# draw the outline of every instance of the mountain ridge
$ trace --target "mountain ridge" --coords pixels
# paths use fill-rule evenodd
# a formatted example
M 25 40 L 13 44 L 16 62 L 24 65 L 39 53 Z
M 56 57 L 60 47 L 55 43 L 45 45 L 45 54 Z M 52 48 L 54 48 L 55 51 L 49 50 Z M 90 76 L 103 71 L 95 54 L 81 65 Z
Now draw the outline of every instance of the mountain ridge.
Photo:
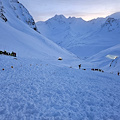
M 118 35 L 119 38 L 118 30 L 119 32 L 120 24 L 119 19 L 113 18 L 110 17 L 114 15 L 113 13 L 111 16 L 104 18 L 100 18 L 94 19 L 90 21 L 85 21 L 80 18 L 80 19 L 73 17 L 70 22 L 69 20 L 71 19 L 64 17 L 65 22 L 61 24 L 58 19 L 55 19 L 54 21 L 54 17 L 44 22 L 38 22 L 36 23 L 39 31 L 44 35 L 46 36 L 53 41 L 59 45 L 66 48 L 66 49 L 71 50 L 74 54 L 76 53 L 72 50 L 70 49 L 76 48 L 73 46 L 79 46 L 87 44 L 96 43 L 97 39 L 102 39 L 98 41 L 102 43 L 99 44 L 102 44 L 103 40 L 108 41 L 110 37 L 110 43 L 113 42 L 111 38 L 111 33 L 113 37 L 115 33 L 117 35 Z M 115 15 L 117 16 L 118 14 L 118 17 L 120 13 L 116 13 Z M 120 40 L 116 37 L 115 39 L 119 40 L 118 41 Z M 112 44 L 111 43 L 109 47 L 111 47 Z M 78 53 L 77 55 L 80 57 L 80 56 Z M 98 37 L 97 36 L 100 36 L 100 38 Z M 87 57 L 86 55 L 85 57 Z M 69 24 L 70 23 L 72 24 Z M 96 39 L 95 37 L 96 36 Z M 107 38 L 108 36 L 108 39 Z

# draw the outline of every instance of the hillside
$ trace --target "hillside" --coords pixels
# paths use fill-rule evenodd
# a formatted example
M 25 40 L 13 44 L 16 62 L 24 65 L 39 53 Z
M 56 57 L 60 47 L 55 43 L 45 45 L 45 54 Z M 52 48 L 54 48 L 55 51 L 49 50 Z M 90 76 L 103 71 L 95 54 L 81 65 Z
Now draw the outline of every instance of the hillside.
M 74 55 L 63 49 L 45 37 L 35 30 L 37 29 L 35 23 L 33 24 L 32 22 L 34 21 L 32 17 L 23 5 L 16 0 L 15 1 L 7 0 L 8 1 L 1 0 L 0 3 L 2 7 L 0 23 L 0 35 L 1 39 L 0 40 L 0 50 L 4 51 L 5 50 L 9 52 L 13 52 L 12 51 L 16 52 L 17 56 L 27 58 L 33 58 L 46 60 L 50 60 L 57 61 L 58 58 L 61 57 L 65 60 L 69 59 L 73 60 L 72 59 L 77 60 L 75 55 Z M 6 19 L 7 20 L 6 22 L 3 18 L 3 14 Z M 30 22 L 25 22 L 28 20 Z M 24 16 L 23 14 L 24 12 Z M 34 29 L 31 29 L 32 28 Z
M 66 66 L 61 66 L 61 63 L 52 65 L 50 61 L 45 61 L 33 59 L 25 59 L 21 58 L 17 59 L 17 60 L 7 56 L 0 56 L 0 62 L 1 64 L 0 69 L 3 68 L 5 69 L 0 71 L 0 119 L 3 120 L 5 119 L 10 120 L 27 119 L 32 120 L 36 119 L 41 120 L 47 119 L 52 120 L 60 120 L 58 119 L 67 120 L 72 120 L 83 119 L 94 120 L 109 119 L 113 120 L 117 119 L 119 120 L 120 116 L 120 109 L 119 107 L 120 103 L 119 98 L 120 100 L 120 85 L 119 76 L 111 74 L 105 72 L 103 73 L 95 71 L 95 72 L 88 70 L 85 71 L 68 67 Z M 13 68 L 10 67 L 13 66 Z
M 104 51 L 100 55 L 100 52 L 90 57 L 86 61 L 79 58 L 75 55 L 62 48 L 38 32 L 35 24 L 36 23 L 32 24 L 34 20 L 24 6 L 16 0 L 0 0 L 0 66 L 0 120 L 120 120 L 120 76 L 116 75 L 119 69 L 120 59 L 118 54 L 112 56 L 111 54 L 119 53 L 119 45 L 109 48 Z M 8 55 L 1 54 L 1 50 L 4 51 L 10 52 L 14 51 L 16 53 L 16 57 Z M 103 68 L 104 72 L 99 70 L 100 71 L 93 71 L 90 69 L 98 67 L 98 62 L 100 66 L 98 69 Z M 59 23 L 66 25 L 65 27 L 61 27 L 61 31 L 66 29 L 66 28 L 71 22 L 67 26 L 64 22 L 60 20 Z M 80 19 L 83 25 L 85 21 L 79 18 L 76 22 L 76 29 Z M 106 56 L 106 60 L 108 60 L 105 67 L 103 66 L 104 56 Z M 65 16 L 60 16 L 59 20 L 60 19 L 66 20 Z M 117 70 L 112 74 L 110 74 L 111 70 Z M 104 26 L 108 26 L 107 22 L 106 25 L 103 25 L 105 31 L 107 30 Z M 62 56 L 62 61 L 57 59 Z M 82 68 L 77 67 L 80 63 Z M 106 66 L 110 66 L 108 71 Z M 69 20 L 73 19 L 74 22 L 74 18 L 69 18 Z M 26 20 L 30 20 L 30 22 L 26 22 Z M 96 25 L 100 22 L 95 22 Z M 85 33 L 86 29 L 82 32 Z M 107 59 L 111 58 L 115 60 Z M 73 32 L 76 33 L 75 29 Z M 99 58 L 101 61 L 99 62 Z
M 20 29 L 20 27 L 19 23 L 22 22 L 23 22 L 32 28 L 32 29 L 37 30 L 35 22 L 33 18 L 29 13 L 27 9 L 20 3 L 19 2 L 18 0 L 7 0 L 3 1 L 5 0 L 0 0 L 0 19 L 1 19 L 6 22 L 7 22 L 13 27 L 14 27 L 18 29 Z M 15 21 L 19 21 L 18 23 Z M 12 23 L 15 22 L 14 24 Z

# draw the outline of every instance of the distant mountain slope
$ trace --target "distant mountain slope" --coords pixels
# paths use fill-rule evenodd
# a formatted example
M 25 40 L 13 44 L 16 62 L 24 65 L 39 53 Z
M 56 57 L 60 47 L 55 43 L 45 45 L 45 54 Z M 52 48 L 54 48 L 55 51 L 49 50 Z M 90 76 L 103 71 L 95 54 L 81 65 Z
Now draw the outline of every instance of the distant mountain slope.
M 61 17 L 57 15 L 50 19 L 44 22 L 38 22 L 36 23 L 39 31 L 44 35 L 48 37 L 48 38 L 52 40 L 56 43 L 70 51 L 82 58 L 86 58 L 96 54 L 101 51 L 118 44 L 119 42 L 120 44 L 120 33 L 119 35 L 120 27 L 120 20 L 116 18 L 120 17 L 119 15 L 120 13 L 115 13 L 117 14 L 114 14 L 105 18 L 102 18 L 94 19 L 90 21 L 85 21 L 80 18 L 69 18 Z M 111 18 L 114 17 L 116 17 L 115 18 Z
M 115 12 L 117 13 L 113 13 L 113 14 L 108 16 L 107 18 L 109 18 L 120 19 L 120 12 Z
M 33 20 L 31 16 L 28 12 L 17 0 L 13 1 L 9 0 L 3 1 L 5 0 L 1 0 L 0 3 L 2 10 L 0 20 L 0 50 L 11 52 L 13 51 L 17 53 L 17 57 L 32 58 L 40 59 L 45 61 L 46 60 L 59 61 L 57 60 L 60 56 L 61 57 L 64 59 L 64 62 L 68 60 L 69 59 L 78 60 L 74 54 L 70 53 L 64 49 L 63 49 L 56 44 L 51 41 L 42 35 L 37 32 L 33 30 L 35 27 L 35 24 L 32 24 Z M 4 18 L 4 16 L 7 20 L 5 22 Z M 26 22 L 26 20 L 30 20 L 30 22 Z M 32 29 L 30 28 L 34 28 Z M 22 15 L 23 14 L 25 15 Z
M 96 67 L 104 69 L 106 71 L 117 74 L 118 71 L 120 71 L 120 44 L 119 44 L 117 45 L 116 45 L 107 49 L 103 50 L 100 52 L 92 56 L 88 59 L 87 58 L 88 63 L 89 61 L 94 64 L 94 67 Z

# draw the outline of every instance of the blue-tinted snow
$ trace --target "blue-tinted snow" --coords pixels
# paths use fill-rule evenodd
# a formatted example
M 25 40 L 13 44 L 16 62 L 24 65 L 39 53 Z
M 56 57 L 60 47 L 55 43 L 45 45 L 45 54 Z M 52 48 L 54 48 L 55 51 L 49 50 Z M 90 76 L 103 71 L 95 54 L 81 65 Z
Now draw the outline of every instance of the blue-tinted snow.
M 18 58 L 17 60 L 12 57 L 0 56 L 0 63 L 1 61 L 0 70 L 0 119 L 13 120 L 17 120 L 21 119 L 28 120 L 26 119 L 33 120 L 64 120 L 101 120 L 105 119 L 118 120 L 120 119 L 120 77 L 116 75 L 105 73 L 97 72 L 89 71 L 91 70 L 84 71 L 81 69 L 76 69 L 68 67 L 54 65 L 46 61 L 46 62 L 34 59 L 28 59 Z M 13 68 L 10 67 L 13 66 Z M 4 68 L 4 70 L 1 69 Z

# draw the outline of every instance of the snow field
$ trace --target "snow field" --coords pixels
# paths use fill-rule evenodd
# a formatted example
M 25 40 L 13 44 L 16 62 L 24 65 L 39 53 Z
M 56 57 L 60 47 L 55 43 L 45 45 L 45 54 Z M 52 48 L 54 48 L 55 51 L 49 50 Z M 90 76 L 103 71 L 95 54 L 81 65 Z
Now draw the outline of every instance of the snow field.
M 105 35 L 106 41 L 102 40 L 99 45 L 105 45 L 101 42 L 106 42 L 111 41 L 110 44 L 114 47 L 100 53 L 96 52 L 91 54 L 96 54 L 90 62 L 89 58 L 88 61 L 81 60 L 71 53 L 60 47 L 45 37 L 31 29 L 30 27 L 35 28 L 35 23 L 32 27 L 30 24 L 26 24 L 26 20 L 30 20 L 30 23 L 34 21 L 31 16 L 25 8 L 20 4 L 16 3 L 16 4 L 9 2 L 9 0 L 6 1 L 2 0 L 2 4 L 4 8 L 5 13 L 4 13 L 8 20 L 7 23 L 0 19 L 0 50 L 5 50 L 9 52 L 13 51 L 17 53 L 17 59 L 14 59 L 14 57 L 0 55 L 0 120 L 120 120 L 120 85 L 119 76 L 106 73 L 94 72 L 89 69 L 93 68 L 99 65 L 108 69 L 106 60 L 102 58 L 111 50 L 114 54 L 114 52 L 119 54 L 119 46 L 114 46 L 119 43 L 118 28 L 115 32 L 117 31 L 116 35 L 108 33 L 106 35 L 109 25 L 108 24 L 103 31 Z M 55 28 L 57 24 L 56 23 L 54 27 L 50 28 L 50 31 L 55 31 L 52 36 L 58 41 L 65 37 L 66 39 L 71 41 L 69 45 L 67 42 L 60 41 L 63 46 L 66 45 L 70 50 L 70 46 L 76 47 L 86 42 L 88 47 L 89 43 L 91 46 L 102 38 L 100 34 L 92 34 L 90 29 L 86 26 L 82 28 L 82 31 L 76 32 L 76 30 L 78 31 L 84 21 L 80 24 L 78 24 L 79 20 L 77 20 L 75 25 L 69 26 L 75 18 L 69 18 L 69 24 L 65 24 L 62 20 L 63 18 L 65 20 L 63 16 L 57 17 L 56 15 L 56 19 L 65 27 L 61 27 L 60 31 Z M 119 70 L 119 58 L 112 62 L 111 69 L 113 68 Z M 83 52 L 83 50 L 77 50 L 77 52 L 82 53 L 86 58 L 85 51 L 91 56 L 88 52 L 95 50 L 89 48 Z M 98 19 L 93 27 L 96 31 L 99 27 L 96 28 L 97 25 L 102 22 L 102 19 Z M 87 68 L 86 72 L 78 68 L 78 64 L 82 64 L 82 68 Z M 47 30 L 42 28 L 45 31 L 51 39 L 51 33 Z M 85 30 L 90 31 L 90 33 L 84 36 Z M 101 58 L 104 62 L 104 66 L 98 58 Z M 56 60 L 60 57 L 64 59 L 61 61 Z M 90 41 L 89 36 L 92 36 L 93 42 Z M 64 35 L 62 36 L 59 32 L 64 31 Z M 57 31 L 60 36 L 61 37 L 57 37 Z M 115 24 L 112 28 L 115 28 L 117 21 Z M 113 39 L 115 40 L 115 44 L 113 44 Z M 81 37 L 82 41 L 78 42 Z M 94 19 L 93 23 L 96 21 Z M 108 38 L 109 35 L 110 41 Z M 50 22 L 49 20 L 47 24 Z M 98 48 L 104 49 L 100 47 Z
M 0 56 L 0 115 L 0 119 L 3 120 L 119 120 L 120 118 L 120 85 L 119 76 L 112 75 L 107 73 L 94 72 L 90 71 L 83 71 L 78 69 L 70 68 L 67 66 L 60 66 L 63 64 L 58 65 L 52 64 L 48 61 L 43 61 L 35 59 L 28 59 L 18 58 L 17 60 L 12 57 L 4 56 Z M 2 68 L 6 68 L 3 72 Z M 13 66 L 13 68 L 10 67 Z

